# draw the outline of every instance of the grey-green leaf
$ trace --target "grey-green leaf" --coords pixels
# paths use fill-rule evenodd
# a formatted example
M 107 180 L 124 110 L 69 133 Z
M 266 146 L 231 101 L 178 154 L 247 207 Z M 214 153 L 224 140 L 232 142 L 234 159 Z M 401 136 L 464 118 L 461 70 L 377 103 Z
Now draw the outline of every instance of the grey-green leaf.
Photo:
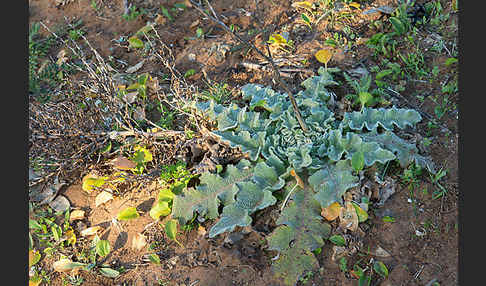
M 375 130 L 379 125 L 388 130 L 393 130 L 394 125 L 401 129 L 405 129 L 408 125 L 412 127 L 422 120 L 421 115 L 416 111 L 412 109 L 401 109 L 393 107 L 388 109 L 382 108 L 376 109 L 364 107 L 362 111 L 356 112 L 345 113 L 344 118 L 341 124 L 344 128 L 345 124 L 354 130 L 362 130 L 364 126 L 369 130 Z
M 253 176 L 253 169 L 249 161 L 245 160 L 241 160 L 236 166 L 232 165 L 228 165 L 226 170 L 223 175 L 208 173 L 210 172 L 203 173 L 200 178 L 200 184 L 195 189 L 191 188 L 184 191 L 182 195 L 178 195 L 174 198 L 172 210 L 172 217 L 178 219 L 180 224 L 183 225 L 193 217 L 194 212 L 198 212 L 200 215 L 215 219 L 219 216 L 218 208 L 220 204 L 229 205 L 235 201 L 235 195 L 238 191 L 236 183 L 248 180 Z
M 336 201 L 342 205 L 342 195 L 349 189 L 358 185 L 359 179 L 352 174 L 353 170 L 347 160 L 342 160 L 333 165 L 327 166 L 311 175 L 308 180 L 310 184 L 317 193 L 313 196 L 321 205 L 322 208 L 326 208 Z
M 111 249 L 109 241 L 105 240 L 99 240 L 96 245 L 96 252 L 99 256 L 104 257 L 110 253 Z
M 104 268 L 100 268 L 99 271 L 103 276 L 110 278 L 115 278 L 119 276 L 120 274 L 120 272 L 111 268 L 103 267 Z

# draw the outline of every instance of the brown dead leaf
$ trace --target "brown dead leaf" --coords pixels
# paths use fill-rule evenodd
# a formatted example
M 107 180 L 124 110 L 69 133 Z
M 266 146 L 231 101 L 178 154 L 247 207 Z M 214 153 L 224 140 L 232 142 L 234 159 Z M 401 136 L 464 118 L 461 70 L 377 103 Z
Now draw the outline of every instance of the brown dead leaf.
M 132 240 L 132 248 L 138 251 L 142 250 L 147 244 L 145 237 L 145 236 L 139 233 L 136 233 Z
M 113 199 L 113 195 L 110 193 L 106 191 L 102 191 L 96 196 L 95 201 L 95 206 L 98 207 L 98 206 L 103 204 Z
M 159 14 L 158 13 L 155 19 L 155 23 L 159 25 L 164 25 L 166 23 L 167 19 L 163 16 Z
M 193 28 L 199 25 L 200 24 L 199 20 L 195 20 L 192 24 L 191 22 L 190 28 Z
M 113 164 L 114 168 L 124 170 L 130 170 L 135 168 L 136 167 L 136 163 L 123 156 L 118 156 L 109 163 Z
M 52 264 L 53 269 L 58 272 L 69 272 L 82 268 L 82 265 L 83 264 L 74 262 L 69 259 L 65 258 L 64 258 L 57 261 Z
M 83 236 L 92 236 L 98 233 L 102 228 L 101 226 L 95 226 L 84 229 L 80 233 L 80 235 Z
M 342 207 L 338 202 L 335 202 L 326 208 L 322 208 L 321 213 L 321 214 L 326 220 L 331 221 L 335 220 L 340 215 Z
M 353 232 L 357 230 L 358 226 L 358 216 L 354 207 L 351 202 L 347 201 L 345 203 L 345 207 L 341 208 L 341 211 L 339 216 L 340 220 L 340 227 L 344 229 L 347 229 Z

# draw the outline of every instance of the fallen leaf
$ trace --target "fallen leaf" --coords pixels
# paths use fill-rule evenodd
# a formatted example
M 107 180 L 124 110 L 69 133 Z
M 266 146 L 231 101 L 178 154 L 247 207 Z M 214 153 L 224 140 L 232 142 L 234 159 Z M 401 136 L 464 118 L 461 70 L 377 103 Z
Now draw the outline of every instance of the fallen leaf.
M 329 240 L 333 243 L 338 246 L 344 246 L 346 245 L 346 241 L 343 236 L 339 235 L 334 235 L 330 237 Z
M 332 57 L 333 55 L 332 51 L 327 49 L 322 49 L 318 51 L 314 55 L 318 61 L 325 64 L 327 67 L 327 64 Z
M 64 258 L 57 261 L 52 264 L 54 270 L 58 272 L 69 272 L 73 270 L 82 268 L 86 266 L 86 264 L 84 263 L 74 262 L 69 259 L 65 258 Z
M 96 252 L 100 257 L 104 257 L 110 253 L 111 249 L 111 247 L 109 241 L 105 240 L 99 240 L 96 244 L 95 248 Z
M 379 261 L 375 261 L 373 265 L 373 267 L 374 271 L 384 278 L 387 278 L 389 273 L 387 268 L 383 262 Z
M 106 191 L 103 191 L 97 195 L 95 199 L 95 206 L 97 207 L 113 199 L 113 195 L 110 193 Z
M 166 23 L 167 19 L 163 16 L 159 14 L 158 13 L 155 19 L 155 23 L 159 25 L 164 25 Z
M 136 101 L 137 95 L 140 93 L 137 91 L 133 91 L 135 92 L 130 92 L 125 94 L 123 97 L 123 99 L 126 103 L 131 104 Z
M 339 215 L 341 213 L 341 209 L 342 207 L 338 202 L 334 202 L 326 208 L 324 208 L 321 210 L 321 214 L 326 220 L 331 221 L 335 220 Z
M 160 258 L 157 254 L 153 253 L 154 254 L 150 254 L 148 257 L 151 262 L 155 264 L 160 264 Z
M 342 208 L 339 216 L 340 220 L 340 227 L 344 229 L 347 229 L 353 232 L 357 230 L 358 226 L 358 216 L 354 207 L 351 202 L 346 201 L 345 203 L 345 207 Z
M 146 60 L 143 60 L 141 61 L 135 65 L 131 67 L 127 68 L 126 73 L 134 73 L 140 69 L 143 65 L 145 61 Z
M 100 226 L 95 226 L 84 229 L 80 233 L 80 235 L 83 236 L 91 236 L 96 234 L 103 228 Z
M 139 215 L 135 207 L 127 207 L 127 208 L 120 212 L 117 217 L 120 220 L 127 220 L 134 219 L 139 217 Z
M 73 210 L 70 214 L 70 222 L 74 221 L 75 220 L 80 220 L 84 218 L 85 216 L 85 211 L 81 210 Z
M 355 209 L 356 213 L 358 217 L 358 222 L 363 222 L 367 220 L 368 218 L 368 214 L 357 204 L 353 202 L 351 202 Z
M 132 240 L 132 248 L 138 251 L 142 250 L 147 244 L 145 237 L 145 236 L 140 233 L 136 233 Z
M 34 249 L 33 249 L 29 251 L 29 268 L 39 262 L 41 258 L 41 256 L 40 252 Z
M 124 170 L 130 170 L 135 168 L 136 167 L 136 163 L 123 156 L 118 156 L 109 163 L 113 164 L 114 168 Z
M 76 236 L 73 230 L 71 229 L 67 231 L 66 232 L 64 236 L 66 239 L 67 243 L 73 246 L 76 242 Z
M 151 209 L 149 213 L 149 214 L 154 220 L 158 220 L 160 217 L 161 216 L 166 216 L 170 214 L 171 213 L 171 209 L 167 201 L 157 201 Z
M 115 278 L 119 276 L 120 274 L 120 272 L 116 270 L 110 268 L 104 267 L 103 267 L 99 269 L 99 272 L 104 276 L 110 278 Z
M 142 48 L 144 45 L 143 41 L 136 37 L 137 36 L 133 36 L 131 37 L 130 37 L 128 41 L 129 41 L 129 47 L 134 48 Z M 131 73 L 133 72 L 128 72 L 127 70 L 127 73 Z
M 84 191 L 90 192 L 96 189 L 101 187 L 105 184 L 108 177 L 97 177 L 96 175 L 92 174 L 87 174 L 82 180 L 82 187 Z
M 42 281 L 43 280 L 39 277 L 34 277 L 36 278 L 31 278 L 29 281 L 29 286 L 39 286 Z
M 386 258 L 391 256 L 390 253 L 389 253 L 379 245 L 377 245 L 371 252 L 371 253 L 373 256 Z
M 312 10 L 312 4 L 310 2 L 306 1 L 302 1 L 300 2 L 296 2 L 292 3 L 292 5 L 291 6 L 295 8 L 302 8 L 307 10 L 311 12 Z
M 198 19 L 195 20 L 195 21 L 191 23 L 190 27 L 191 29 L 199 25 L 200 23 Z
M 288 45 L 287 41 L 288 40 L 281 35 L 276 33 L 270 36 L 269 39 L 268 43 L 270 43 L 270 45 L 275 47 L 284 46 Z

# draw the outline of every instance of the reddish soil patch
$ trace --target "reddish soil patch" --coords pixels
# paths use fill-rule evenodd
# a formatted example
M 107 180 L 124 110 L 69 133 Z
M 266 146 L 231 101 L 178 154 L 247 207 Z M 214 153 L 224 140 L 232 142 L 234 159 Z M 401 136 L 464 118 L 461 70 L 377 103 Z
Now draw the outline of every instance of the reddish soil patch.
M 80 273 L 85 280 L 84 285 L 163 285 L 208 286 L 231 285 L 281 285 L 273 277 L 271 271 L 271 259 L 275 255 L 265 249 L 261 232 L 238 230 L 239 238 L 231 244 L 227 242 L 235 234 L 223 234 L 212 240 L 194 230 L 179 233 L 179 240 L 186 247 L 182 248 L 166 237 L 161 224 L 154 224 L 148 213 L 157 194 L 154 188 L 147 187 L 117 198 L 108 204 L 94 208 L 94 198 L 81 189 L 80 184 L 73 184 L 63 193 L 69 200 L 73 209 L 86 210 L 86 219 L 76 225 L 78 231 L 90 226 L 99 225 L 108 230 L 102 236 L 114 247 L 105 262 L 114 266 L 122 266 L 128 271 L 115 280 L 87 272 Z M 429 151 L 435 162 L 448 171 L 443 183 L 448 191 L 447 196 L 434 200 L 431 194 L 436 187 L 429 184 L 424 175 L 420 186 L 411 193 L 405 185 L 397 184 L 397 192 L 381 207 L 370 210 L 370 218 L 358 233 L 350 235 L 361 244 L 360 251 L 348 256 L 348 268 L 361 259 L 368 258 L 366 251 L 378 245 L 389 253 L 390 257 L 380 257 L 390 271 L 388 279 L 374 277 L 374 285 L 426 285 L 435 279 L 442 285 L 458 285 L 458 210 L 457 119 L 449 113 L 442 122 L 444 126 L 431 131 L 423 124 L 418 131 L 424 138 L 429 131 L 434 139 Z M 173 48 L 176 68 L 182 73 L 193 68 L 197 74 L 187 79 L 204 90 L 206 81 L 225 82 L 233 89 L 251 81 L 274 86 L 270 70 L 245 68 L 241 62 L 258 63 L 262 58 L 253 51 L 249 51 L 214 23 L 201 17 L 195 9 L 190 8 L 178 13 L 176 20 L 155 26 L 156 30 L 167 45 Z M 154 21 L 161 6 L 172 7 L 181 1 L 129 1 L 133 4 L 148 11 L 131 22 L 123 19 L 124 8 L 121 0 L 96 1 L 102 13 L 96 11 L 89 0 L 76 0 L 60 6 L 49 0 L 29 0 L 30 23 L 41 21 L 49 27 L 65 23 L 65 19 L 82 19 L 86 37 L 104 58 L 112 57 L 127 64 L 118 66 L 120 70 L 136 64 L 143 58 L 143 54 L 116 43 L 121 36 L 129 37 L 145 25 L 147 21 Z M 227 25 L 235 25 L 242 31 L 256 30 L 255 45 L 261 49 L 270 32 L 281 32 L 285 26 L 295 40 L 294 63 L 301 63 L 302 72 L 290 72 L 286 79 L 292 89 L 298 89 L 301 80 L 313 74 L 321 64 L 312 56 L 334 32 L 340 29 L 339 25 L 330 31 L 325 20 L 311 32 L 293 24 L 300 15 L 293 10 L 288 1 L 216 0 L 211 3 Z M 341 270 L 337 262 L 332 260 L 332 244 L 327 244 L 318 256 L 321 267 L 304 285 L 357 285 L 357 280 Z M 346 69 L 364 65 L 369 67 L 375 64 L 369 48 L 362 44 L 350 50 L 338 47 L 330 65 Z M 134 221 L 122 222 L 117 226 L 112 224 L 112 220 L 120 210 L 129 206 L 135 206 L 142 211 L 141 217 Z M 352 27 L 360 38 L 366 39 L 373 35 L 366 29 L 369 21 L 377 19 L 379 14 L 357 16 Z M 133 237 L 142 232 L 154 246 L 152 252 L 134 250 L 131 246 Z M 407 87 L 414 92 L 434 93 L 441 90 L 440 81 Z M 255 215 L 254 228 L 262 232 L 273 222 L 267 222 L 270 210 Z M 432 101 L 420 104 L 411 92 L 406 91 L 403 96 L 427 113 L 434 114 Z M 161 68 L 158 61 L 150 61 L 138 72 L 148 72 L 153 75 L 160 74 Z M 144 255 L 155 252 L 161 257 L 161 265 L 146 263 Z M 273 59 L 283 58 L 289 63 L 293 57 L 276 51 Z M 62 274 L 53 274 L 52 285 L 62 285 Z M 434 65 L 445 62 L 446 56 L 428 59 Z M 395 5 L 390 1 L 364 1 L 374 5 Z M 205 35 L 204 39 L 194 38 L 198 27 L 202 28 Z M 395 217 L 395 222 L 382 222 L 385 215 Z M 207 221 L 201 224 L 207 231 L 214 222 Z M 438 76 L 449 72 L 442 65 Z M 450 4 L 440 1 L 449 9 Z M 41 29 L 44 36 L 49 33 Z M 429 193 L 422 192 L 425 187 Z M 395 180 L 400 182 L 397 174 Z

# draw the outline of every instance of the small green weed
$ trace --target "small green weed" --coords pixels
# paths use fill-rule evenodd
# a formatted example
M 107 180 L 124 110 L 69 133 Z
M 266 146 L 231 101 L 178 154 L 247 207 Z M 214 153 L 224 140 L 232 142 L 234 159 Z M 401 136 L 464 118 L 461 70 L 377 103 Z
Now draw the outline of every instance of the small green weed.
M 202 100 L 207 100 L 211 99 L 220 104 L 224 104 L 229 102 L 232 96 L 232 90 L 230 90 L 228 84 L 226 83 L 217 83 L 211 84 L 207 83 L 208 89 L 201 92 L 200 96 Z
M 376 89 L 370 90 L 371 86 L 372 78 L 370 74 L 368 74 L 362 77 L 359 82 L 351 78 L 348 74 L 344 72 L 343 74 L 347 82 L 353 89 L 355 93 L 351 94 L 347 94 L 345 97 L 353 103 L 353 107 L 357 106 L 361 106 L 361 108 L 374 106 L 378 104 L 385 104 L 387 103 L 384 97 L 387 96 L 381 89 Z
M 143 14 L 144 14 L 145 11 L 142 9 L 138 9 L 135 5 L 131 5 L 127 14 L 124 14 L 122 15 L 123 19 L 127 20 L 128 21 L 132 21 L 136 19 L 139 16 Z

